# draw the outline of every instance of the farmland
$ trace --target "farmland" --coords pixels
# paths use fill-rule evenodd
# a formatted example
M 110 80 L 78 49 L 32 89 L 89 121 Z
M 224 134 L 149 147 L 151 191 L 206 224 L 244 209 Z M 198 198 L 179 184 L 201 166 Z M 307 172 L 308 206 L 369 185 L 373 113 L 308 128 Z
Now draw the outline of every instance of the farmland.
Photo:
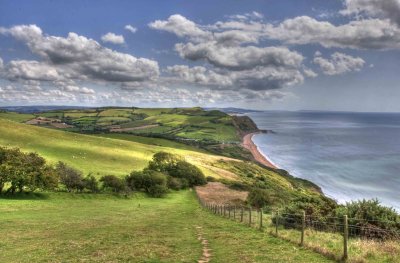
M 74 128 L 68 128 L 69 131 L 77 131 L 85 133 L 106 133 L 111 130 L 126 133 L 155 137 L 165 137 L 169 139 L 220 142 L 239 142 L 240 138 L 235 127 L 233 118 L 226 114 L 218 111 L 205 111 L 200 108 L 181 108 L 151 109 L 129 108 L 95 108 L 97 109 L 71 110 L 64 110 L 40 112 L 34 114 L 38 117 L 53 118 L 74 126 Z M 33 114 L 19 118 L 19 120 L 23 121 Z

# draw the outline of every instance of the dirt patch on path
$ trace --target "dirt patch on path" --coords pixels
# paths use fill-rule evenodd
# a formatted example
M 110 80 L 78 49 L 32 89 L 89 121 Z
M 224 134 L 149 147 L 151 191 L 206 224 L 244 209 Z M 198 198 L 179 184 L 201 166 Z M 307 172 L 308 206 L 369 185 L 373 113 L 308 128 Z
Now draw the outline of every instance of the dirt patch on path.
M 199 186 L 195 188 L 198 196 L 202 201 L 208 203 L 223 204 L 227 204 L 238 205 L 243 203 L 247 199 L 248 193 L 247 191 L 239 191 L 228 188 L 227 186 L 221 183 L 217 182 L 210 182 L 204 186 Z
M 211 256 L 211 250 L 208 245 L 209 245 L 208 240 L 203 236 L 202 227 L 198 226 L 196 226 L 198 239 L 201 242 L 202 246 L 202 254 L 201 258 L 196 262 L 201 263 L 206 263 L 210 262 Z

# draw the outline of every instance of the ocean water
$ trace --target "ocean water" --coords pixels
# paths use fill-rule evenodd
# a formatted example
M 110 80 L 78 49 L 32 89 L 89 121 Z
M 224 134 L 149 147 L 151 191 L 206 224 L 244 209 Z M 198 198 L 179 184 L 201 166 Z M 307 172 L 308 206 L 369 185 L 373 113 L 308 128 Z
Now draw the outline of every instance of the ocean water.
M 253 140 L 263 154 L 277 166 L 288 171 L 295 176 L 310 180 L 320 186 L 325 194 L 342 203 L 352 200 L 378 198 L 384 205 L 391 206 L 400 212 L 400 113 L 368 113 L 298 112 L 274 112 L 260 112 L 248 114 L 261 129 L 271 129 L 276 133 L 260 134 L 254 136 Z

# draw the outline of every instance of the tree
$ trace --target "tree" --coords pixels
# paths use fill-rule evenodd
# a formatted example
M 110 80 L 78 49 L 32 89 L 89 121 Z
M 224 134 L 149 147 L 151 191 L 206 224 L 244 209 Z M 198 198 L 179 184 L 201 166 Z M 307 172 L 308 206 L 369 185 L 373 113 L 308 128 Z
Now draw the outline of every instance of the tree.
M 167 176 L 160 172 L 148 169 L 141 171 L 133 171 L 130 175 L 126 177 L 127 185 L 133 190 L 143 191 L 154 197 L 161 197 L 168 192 L 167 183 Z
M 38 188 L 47 189 L 53 189 L 58 183 L 58 178 L 53 169 L 46 165 L 46 160 L 36 153 L 23 153 L 17 148 L 12 149 L 4 148 L 0 148 L 0 194 L 7 182 L 11 186 L 7 189 L 7 193 L 14 194 L 17 190 L 21 192 L 25 189 L 32 191 Z
M 158 152 L 153 156 L 152 161 L 149 162 L 148 170 L 151 170 L 165 173 L 173 177 L 182 179 L 182 183 L 186 184 L 187 181 L 188 186 L 202 185 L 207 183 L 205 176 L 199 168 L 191 164 L 186 161 L 180 156 L 165 152 Z
M 100 182 L 102 182 L 103 186 L 102 184 L 103 189 L 108 189 L 112 191 L 112 192 L 119 193 L 125 191 L 127 191 L 126 182 L 121 178 L 117 177 L 113 175 L 107 175 L 100 178 Z
M 249 193 L 247 198 L 247 202 L 252 206 L 256 207 L 257 208 L 262 208 L 269 205 L 273 204 L 273 199 L 269 192 L 263 189 L 257 188 L 253 188 Z
M 97 179 L 92 175 L 90 174 L 83 179 L 83 184 L 85 189 L 89 190 L 90 192 L 95 193 L 99 192 L 99 188 Z
M 161 151 L 155 154 L 154 153 L 152 160 L 149 162 L 148 169 L 160 172 L 165 172 L 169 171 L 173 167 L 180 161 L 183 159 L 179 156 L 166 152 Z
M 179 161 L 168 170 L 168 174 L 173 177 L 185 179 L 187 180 L 190 187 L 197 185 L 203 185 L 207 183 L 207 181 L 202 171 L 197 167 L 185 161 Z
M 81 172 L 73 168 L 62 162 L 58 162 L 56 166 L 56 171 L 60 178 L 61 183 L 64 184 L 67 189 L 68 193 L 74 190 L 78 191 L 82 191 L 84 188 L 84 184 L 82 174 Z

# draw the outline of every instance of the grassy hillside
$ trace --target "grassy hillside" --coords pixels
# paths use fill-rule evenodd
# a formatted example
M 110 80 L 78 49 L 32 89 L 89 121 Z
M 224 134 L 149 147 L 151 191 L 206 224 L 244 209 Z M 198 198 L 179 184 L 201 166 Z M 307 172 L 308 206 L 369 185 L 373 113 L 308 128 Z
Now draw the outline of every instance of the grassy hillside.
M 108 134 L 88 135 L 57 130 L 17 123 L 9 120 L 0 119 L 0 146 L 18 147 L 25 151 L 37 152 L 52 163 L 63 161 L 87 174 L 92 173 L 97 177 L 110 174 L 122 176 L 126 175 L 133 170 L 140 170 L 147 166 L 148 162 L 156 152 L 163 151 L 178 154 L 185 157 L 187 161 L 199 167 L 205 175 L 223 179 L 230 183 L 237 181 L 249 187 L 256 184 L 261 187 L 271 190 L 274 195 L 284 202 L 293 197 L 315 195 L 319 195 L 313 185 L 303 184 L 301 180 L 281 175 L 275 171 L 264 168 L 252 163 L 211 154 L 195 147 L 163 139 L 138 137 L 128 134 Z
M 62 110 L 50 111 L 34 114 L 37 116 L 58 119 L 75 127 L 69 130 L 89 133 L 98 132 L 107 132 L 111 130 L 114 132 L 136 134 L 147 136 L 153 136 L 164 137 L 172 139 L 181 139 L 197 141 L 237 142 L 241 139 L 238 135 L 237 128 L 232 117 L 220 111 L 205 111 L 200 108 L 197 107 L 193 108 L 154 108 L 150 109 L 130 108 L 102 108 L 78 110 Z
M 166 147 L 165 140 L 152 139 L 152 144 L 140 143 L 133 141 L 105 138 L 62 131 L 33 126 L 0 119 L 0 145 L 12 147 L 18 147 L 26 151 L 32 151 L 37 152 L 51 162 L 63 161 L 86 173 L 92 172 L 96 175 L 104 175 L 108 174 L 125 175 L 134 169 L 138 170 L 144 168 L 154 153 L 161 151 L 166 151 L 182 155 L 190 162 L 197 165 L 208 175 L 218 177 L 218 175 L 209 168 L 209 164 L 221 158 L 198 151 L 194 148 L 181 144 L 178 148 L 176 143 Z M 153 144 L 158 142 L 162 146 L 157 146 Z
M 331 262 L 320 255 L 281 240 L 259 233 L 259 231 L 214 215 L 200 208 L 192 191 L 176 192 L 161 200 L 148 198 L 138 195 L 130 199 L 120 198 L 108 195 L 53 193 L 34 199 L 8 200 L 3 198 L 0 203 L 1 224 L 0 233 L 0 262 L 81 262 L 85 261 L 96 262 L 196 262 L 202 256 L 202 245 L 198 239 L 199 232 L 208 241 L 211 252 L 211 262 Z

